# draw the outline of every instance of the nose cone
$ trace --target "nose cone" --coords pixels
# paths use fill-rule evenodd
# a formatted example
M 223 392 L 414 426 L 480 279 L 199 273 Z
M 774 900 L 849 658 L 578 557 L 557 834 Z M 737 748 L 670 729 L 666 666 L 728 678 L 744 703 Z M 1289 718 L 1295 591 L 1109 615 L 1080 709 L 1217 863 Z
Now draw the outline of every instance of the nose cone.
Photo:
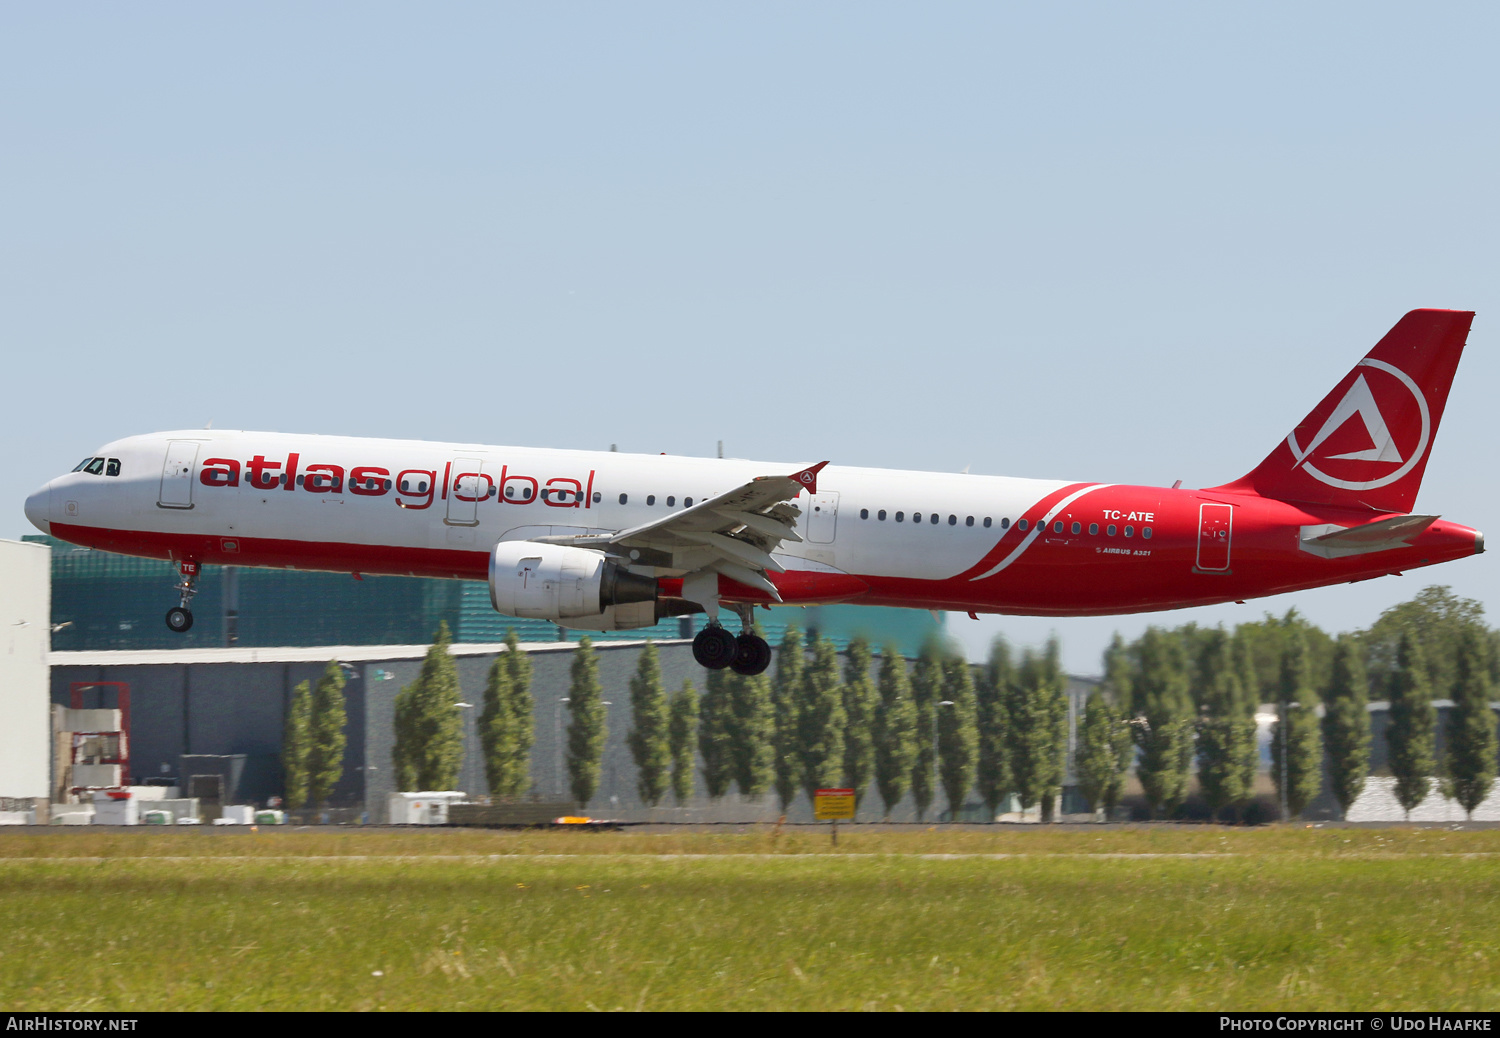
M 25 505 L 25 513 L 28 520 L 36 527 L 44 533 L 50 534 L 50 504 L 51 484 L 49 483 L 31 494 L 27 499 Z

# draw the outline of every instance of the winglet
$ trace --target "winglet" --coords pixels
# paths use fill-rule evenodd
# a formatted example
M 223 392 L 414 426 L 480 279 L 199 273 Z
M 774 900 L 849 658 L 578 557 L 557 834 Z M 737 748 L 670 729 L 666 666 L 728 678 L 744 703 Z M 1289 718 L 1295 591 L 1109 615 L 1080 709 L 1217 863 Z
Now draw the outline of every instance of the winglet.
M 817 494 L 817 474 L 830 462 L 826 460 L 793 474 L 789 478 L 801 486 L 806 488 L 809 494 Z

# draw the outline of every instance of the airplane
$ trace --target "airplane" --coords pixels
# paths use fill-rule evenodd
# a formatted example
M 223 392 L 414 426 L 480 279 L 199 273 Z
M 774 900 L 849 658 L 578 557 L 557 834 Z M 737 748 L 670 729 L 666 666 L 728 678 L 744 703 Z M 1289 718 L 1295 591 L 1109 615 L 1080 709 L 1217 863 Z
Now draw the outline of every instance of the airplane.
M 186 633 L 201 566 L 230 565 L 487 580 L 495 610 L 587 631 L 649 627 L 670 616 L 706 612 L 709 624 L 693 639 L 694 656 L 706 668 L 762 673 L 772 650 L 750 627 L 756 605 L 849 603 L 965 612 L 1057 616 L 1124 614 L 1229 602 L 1379 577 L 1482 553 L 1482 533 L 1412 509 L 1474 314 L 1421 308 L 1406 314 L 1255 469 L 1231 483 L 1196 489 L 831 466 L 385 439 L 206 430 L 165 432 L 117 439 L 28 497 L 25 514 L 40 530 L 80 546 L 176 562 L 178 603 L 165 614 L 169 629 Z M 742 633 L 734 636 L 720 621 L 721 610 L 738 615 Z

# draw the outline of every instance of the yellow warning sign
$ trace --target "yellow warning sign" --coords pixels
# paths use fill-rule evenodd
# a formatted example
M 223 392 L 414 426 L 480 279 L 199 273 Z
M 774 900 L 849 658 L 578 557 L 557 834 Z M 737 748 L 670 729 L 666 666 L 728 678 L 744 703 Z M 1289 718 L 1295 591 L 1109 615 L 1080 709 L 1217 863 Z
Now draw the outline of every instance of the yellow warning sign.
M 815 791 L 814 800 L 815 820 L 854 820 L 856 810 L 855 793 L 854 789 L 820 789 Z

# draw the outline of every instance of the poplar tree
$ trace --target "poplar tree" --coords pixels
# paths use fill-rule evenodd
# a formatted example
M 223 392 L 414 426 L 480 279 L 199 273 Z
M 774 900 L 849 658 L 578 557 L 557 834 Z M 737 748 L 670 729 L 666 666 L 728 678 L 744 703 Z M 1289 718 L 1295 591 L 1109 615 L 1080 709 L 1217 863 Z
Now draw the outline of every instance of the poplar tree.
M 1050 817 L 1046 802 L 1062 779 L 1061 765 L 1066 748 L 1066 702 L 1059 684 L 1060 675 L 1044 655 L 1028 648 L 1023 652 L 1008 706 L 1008 754 L 1012 787 L 1023 812 L 1035 805 L 1043 805 L 1045 816 Z M 1060 733 L 1058 722 L 1059 716 L 1064 723 Z
M 449 790 L 456 785 L 462 758 L 462 719 L 459 712 L 460 690 L 453 659 L 449 652 L 451 635 L 446 622 L 441 622 L 433 644 L 427 652 L 417 680 L 397 694 L 395 705 L 395 742 L 393 748 L 393 763 L 399 791 Z
M 1246 716 L 1245 707 L 1249 694 L 1243 685 L 1241 661 L 1236 658 L 1234 641 L 1221 627 L 1206 634 L 1199 669 L 1199 684 L 1203 715 L 1198 727 L 1199 783 L 1212 820 L 1216 819 L 1225 808 L 1242 804 L 1253 794 L 1254 761 L 1248 771 L 1244 766 L 1246 755 L 1255 753 L 1255 730 L 1253 716 Z
M 627 743 L 637 770 L 637 790 L 642 803 L 654 808 L 665 793 L 669 782 L 672 759 L 669 731 L 670 722 L 667 698 L 663 687 L 658 655 L 654 642 L 648 640 L 640 653 L 636 670 L 629 683 L 631 702 L 632 726 L 627 736 Z
M 883 648 L 878 687 L 878 700 L 873 723 L 874 768 L 876 784 L 884 805 L 884 816 L 888 817 L 907 792 L 916 753 L 916 713 L 906 661 L 895 644 L 888 644 Z
M 1082 727 L 1079 736 L 1075 765 L 1080 793 L 1088 803 L 1092 811 L 1102 812 L 1105 822 L 1113 812 L 1123 791 L 1125 775 L 1134 749 L 1130 726 L 1117 716 L 1117 710 L 1100 691 L 1094 691 L 1087 699 Z
M 1487 647 L 1478 632 L 1466 629 L 1458 636 L 1456 658 L 1453 663 L 1454 681 L 1452 694 L 1453 706 L 1448 715 L 1446 729 L 1446 772 L 1454 797 L 1464 808 L 1470 821 L 1474 810 L 1488 796 L 1496 776 L 1496 716 L 1490 705 L 1491 687 Z
M 1399 634 L 1394 663 L 1388 679 L 1390 695 L 1386 734 L 1390 769 L 1395 777 L 1395 794 L 1407 817 L 1427 796 L 1435 767 L 1435 737 L 1436 715 L 1432 702 L 1426 661 L 1420 644 L 1409 631 Z
M 1305 636 L 1299 627 L 1291 627 L 1286 631 L 1281 661 L 1279 691 L 1281 715 L 1272 730 L 1272 777 L 1290 815 L 1299 816 L 1320 790 L 1322 777 L 1322 740 L 1315 708 L 1316 693 L 1313 686 Z
M 938 709 L 938 769 L 949 807 L 950 820 L 957 820 L 973 782 L 978 745 L 975 692 L 969 664 L 963 657 L 953 653 L 944 660 L 942 671 L 943 682 L 941 686 L 943 701 L 951 704 Z
M 495 796 L 514 797 L 525 793 L 530 785 L 530 751 L 534 742 L 533 704 L 529 688 L 531 664 L 527 654 L 519 648 L 519 640 L 512 628 L 506 639 L 507 651 L 497 656 L 488 671 L 482 709 L 479 718 L 479 732 L 490 793 Z
M 842 776 L 846 719 L 842 699 L 837 651 L 832 642 L 815 634 L 809 644 L 812 656 L 803 673 L 803 688 L 798 711 L 798 748 L 802 771 L 802 785 L 810 800 L 818 788 L 836 788 Z
M 843 774 L 849 786 L 855 790 L 856 811 L 863 802 L 872 778 L 874 753 L 873 738 L 874 717 L 877 707 L 877 694 L 870 676 L 871 654 L 868 642 L 862 637 L 855 637 L 846 649 L 845 678 L 842 688 L 842 701 L 845 717 L 843 757 Z
M 1338 639 L 1329 684 L 1323 694 L 1325 713 L 1322 723 L 1332 790 L 1343 817 L 1362 792 L 1368 772 L 1371 742 L 1371 731 L 1368 707 L 1368 685 L 1361 647 L 1353 637 L 1342 636 Z
M 1130 679 L 1133 733 L 1140 751 L 1137 772 L 1153 817 L 1170 815 L 1185 800 L 1192 752 L 1191 702 L 1184 655 L 1180 640 L 1155 626 L 1148 628 L 1135 645 L 1136 665 Z
M 728 683 L 732 729 L 732 747 L 734 779 L 742 795 L 748 797 L 759 796 L 770 787 L 774 778 L 775 754 L 775 708 L 771 677 L 765 673 L 749 676 L 730 673 Z M 752 625 L 751 632 L 759 636 L 761 632 L 758 625 Z
M 987 818 L 993 822 L 1008 795 L 1010 782 L 1005 748 L 1008 730 L 1006 704 L 1014 678 L 1009 647 L 1003 637 L 997 636 L 991 643 L 989 656 L 975 687 L 977 739 L 976 787 L 987 809 Z
M 309 743 L 307 757 L 307 789 L 309 802 L 315 806 L 325 805 L 342 775 L 344 754 L 347 742 L 345 730 L 347 714 L 344 690 L 346 679 L 337 661 L 330 661 L 314 689 L 312 696 Z
M 800 630 L 790 624 L 785 630 L 781 646 L 776 655 L 776 669 L 773 684 L 773 725 L 772 748 L 774 774 L 773 779 L 781 810 L 785 812 L 795 797 L 801 781 L 800 761 L 797 752 L 797 733 L 798 703 L 801 695 L 804 664 L 804 652 Z
M 606 709 L 603 703 L 603 691 L 598 674 L 598 660 L 590 638 L 586 635 L 581 637 L 572 654 L 570 669 L 569 713 L 570 719 L 567 734 L 567 766 L 572 796 L 582 811 L 598 790 L 602 759 L 607 737 Z
M 706 791 L 710 799 L 717 800 L 728 792 L 734 777 L 733 718 L 728 685 L 731 672 L 727 670 L 711 670 L 707 673 L 705 690 L 699 702 L 698 745 L 703 764 L 703 774 Z
M 923 646 L 910 677 L 913 699 L 916 711 L 916 746 L 915 759 L 911 775 L 911 790 L 918 820 L 922 819 L 933 801 L 936 757 L 936 714 L 941 683 L 942 645 L 936 638 L 929 638 Z
M 674 796 L 679 806 L 686 804 L 692 796 L 694 788 L 694 744 L 697 725 L 699 704 L 696 690 L 691 681 L 686 678 L 681 688 L 672 696 L 670 704 L 669 738 L 672 767 L 671 783 Z
M 312 695 L 310 683 L 304 680 L 294 688 L 288 706 L 284 727 L 282 758 L 285 803 L 288 808 L 294 810 L 302 808 L 308 801 L 308 760 L 311 735 Z
M 1117 630 L 1102 656 L 1103 681 L 1101 690 L 1114 707 L 1117 716 L 1126 717 L 1132 702 L 1132 677 L 1134 665 L 1130 649 Z

